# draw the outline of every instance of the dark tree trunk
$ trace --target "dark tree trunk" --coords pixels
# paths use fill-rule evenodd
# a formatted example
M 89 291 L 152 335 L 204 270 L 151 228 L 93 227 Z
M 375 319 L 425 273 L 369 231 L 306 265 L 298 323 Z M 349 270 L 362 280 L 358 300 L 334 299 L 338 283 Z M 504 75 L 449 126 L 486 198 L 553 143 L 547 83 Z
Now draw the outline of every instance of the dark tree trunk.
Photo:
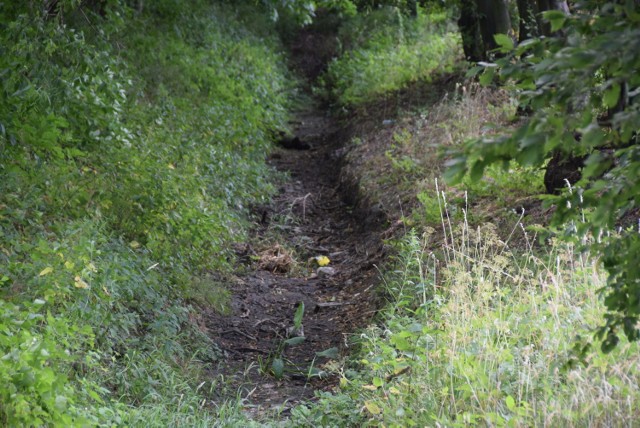
M 461 0 L 460 9 L 461 7 L 461 14 L 458 23 L 461 34 L 465 56 L 469 61 L 476 62 L 486 60 L 486 51 L 484 44 L 480 27 L 480 18 L 475 0 Z
M 538 11 L 537 18 L 539 33 L 546 36 L 551 36 L 551 29 L 550 24 L 546 22 L 542 19 L 541 12 L 552 10 L 560 10 L 568 14 L 570 13 L 567 2 L 563 0 L 537 0 L 537 5 Z
M 539 14 L 538 6 L 535 0 L 517 0 L 517 4 L 519 16 L 519 32 L 518 41 L 521 42 L 528 39 L 536 37 L 540 35 L 540 27 L 537 18 Z
M 585 156 L 577 156 L 569 155 L 558 150 L 549 161 L 545 170 L 544 183 L 547 194 L 559 194 L 564 189 L 580 180 L 582 168 L 584 167 Z
M 481 33 L 484 42 L 485 52 L 487 52 L 498 47 L 493 36 L 499 34 L 507 34 L 511 33 L 511 22 L 508 7 L 507 0 L 476 0 L 480 22 Z
M 488 59 L 490 51 L 497 47 L 494 37 L 495 34 L 509 34 L 511 31 L 511 22 L 508 11 L 507 0 L 461 0 L 460 8 L 461 14 L 458 23 L 462 37 L 464 51 L 467 59 L 474 62 L 482 61 Z
M 417 16 L 418 2 L 418 0 L 407 0 L 406 5 L 407 3 L 407 7 L 409 10 L 410 16 L 415 17 Z

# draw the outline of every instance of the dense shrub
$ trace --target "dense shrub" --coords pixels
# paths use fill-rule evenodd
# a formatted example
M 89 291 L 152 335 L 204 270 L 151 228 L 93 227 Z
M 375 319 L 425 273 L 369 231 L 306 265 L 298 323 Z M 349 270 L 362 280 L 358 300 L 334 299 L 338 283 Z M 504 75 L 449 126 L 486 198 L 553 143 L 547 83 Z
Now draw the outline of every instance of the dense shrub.
M 448 16 L 444 13 L 421 13 L 415 18 L 406 17 L 398 8 L 384 8 L 373 12 L 358 15 L 342 25 L 342 31 L 340 36 L 345 52 L 330 64 L 327 72 L 323 79 L 325 88 L 329 91 L 331 98 L 343 105 L 355 105 L 369 102 L 387 93 L 402 89 L 416 81 L 430 81 L 435 74 L 451 70 L 456 62 L 460 59 L 459 36 L 448 24 Z
M 272 173 L 263 162 L 273 130 L 283 126 L 287 104 L 287 78 L 276 41 L 264 35 L 269 22 L 258 15 L 252 21 L 255 32 L 243 24 L 233 6 L 212 6 L 204 2 L 152 2 L 147 10 L 133 10 L 123 2 L 110 2 L 102 7 L 67 0 L 47 13 L 37 1 L 5 8 L 0 17 L 0 353 L 7 356 L 0 360 L 0 425 L 79 425 L 123 422 L 130 410 L 111 401 L 140 405 L 150 401 L 165 400 L 164 411 L 154 417 L 169 418 L 170 411 L 191 411 L 181 406 L 198 396 L 187 377 L 182 380 L 180 365 L 192 359 L 210 361 L 216 357 L 215 346 L 189 323 L 189 306 L 184 300 L 193 279 L 211 270 L 224 271 L 230 267 L 229 244 L 243 237 L 247 207 L 270 196 Z

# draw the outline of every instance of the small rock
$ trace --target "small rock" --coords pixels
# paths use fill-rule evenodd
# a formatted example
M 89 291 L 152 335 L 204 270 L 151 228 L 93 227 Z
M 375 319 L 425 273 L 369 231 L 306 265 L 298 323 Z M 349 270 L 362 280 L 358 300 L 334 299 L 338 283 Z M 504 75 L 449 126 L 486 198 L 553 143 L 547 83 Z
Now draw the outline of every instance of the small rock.
M 330 277 L 335 275 L 336 273 L 335 269 L 333 267 L 325 266 L 317 269 L 317 276 L 321 278 L 324 277 Z

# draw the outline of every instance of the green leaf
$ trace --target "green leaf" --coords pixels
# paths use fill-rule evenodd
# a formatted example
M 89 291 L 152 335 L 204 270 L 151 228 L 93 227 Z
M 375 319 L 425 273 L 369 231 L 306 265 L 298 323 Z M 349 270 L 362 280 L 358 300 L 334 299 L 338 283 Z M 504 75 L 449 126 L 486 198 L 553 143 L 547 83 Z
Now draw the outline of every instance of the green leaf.
M 603 101 L 606 107 L 611 108 L 615 107 L 620 97 L 621 91 L 621 87 L 618 83 L 614 82 L 608 89 L 604 91 L 603 97 Z
M 272 362 L 272 371 L 276 379 L 280 379 L 283 377 L 284 371 L 284 361 L 280 358 L 275 358 Z
M 467 171 L 466 157 L 461 156 L 447 161 L 445 164 L 446 169 L 444 173 L 444 178 L 447 183 L 454 184 L 460 182 L 466 173 Z
M 465 75 L 467 78 L 475 77 L 479 74 L 484 70 L 484 67 L 478 66 L 474 66 L 469 69 Z
M 514 43 L 511 37 L 506 34 L 495 34 L 494 39 L 500 48 L 499 50 L 504 53 L 506 53 L 514 49 Z
M 382 411 L 378 405 L 372 401 L 365 401 L 365 408 L 373 415 L 377 415 L 381 413 Z
M 296 336 L 298 337 L 293 337 L 286 340 L 285 341 L 284 343 L 290 346 L 293 346 L 298 345 L 304 342 L 305 341 L 305 337 L 303 336 Z
M 512 396 L 508 396 L 505 398 L 505 402 L 507 406 L 507 408 L 511 411 L 513 411 L 515 408 L 516 407 L 514 398 Z
M 321 357 L 323 357 L 333 359 L 337 359 L 339 355 L 339 349 L 336 347 L 332 347 L 320 352 L 316 352 L 316 356 Z
M 478 181 L 482 178 L 486 166 L 486 162 L 480 161 L 476 161 L 473 165 L 470 172 L 470 179 L 474 182 Z
M 410 351 L 412 348 L 412 346 L 402 334 L 396 334 L 392 336 L 390 340 L 393 345 L 400 351 Z
M 548 21 L 551 25 L 551 32 L 555 32 L 563 28 L 566 21 L 567 17 L 564 12 L 557 10 L 551 10 L 543 12 L 544 19 Z
M 491 67 L 487 67 L 482 75 L 480 76 L 479 81 L 481 85 L 486 86 L 492 83 L 495 73 L 495 68 Z

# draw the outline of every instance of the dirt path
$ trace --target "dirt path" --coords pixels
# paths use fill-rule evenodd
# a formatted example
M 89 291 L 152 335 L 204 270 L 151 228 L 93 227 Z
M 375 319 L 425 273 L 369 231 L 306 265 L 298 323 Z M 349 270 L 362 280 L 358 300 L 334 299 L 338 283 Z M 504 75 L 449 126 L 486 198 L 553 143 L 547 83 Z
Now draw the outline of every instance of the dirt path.
M 290 177 L 270 206 L 264 208 L 262 228 L 256 233 L 265 233 L 271 228 L 279 229 L 282 243 L 256 255 L 252 271 L 233 286 L 232 314 L 225 316 L 214 313 L 206 314 L 206 327 L 228 357 L 220 371 L 233 386 L 242 388 L 250 406 L 255 406 L 258 412 L 274 408 L 286 410 L 302 400 L 313 397 L 314 390 L 331 387 L 337 379 L 328 376 L 309 376 L 313 369 L 322 370 L 329 359 L 315 354 L 336 347 L 341 354 L 346 352 L 350 335 L 358 328 L 369 322 L 377 309 L 373 286 L 377 279 L 377 271 L 374 265 L 380 261 L 384 251 L 379 238 L 379 225 L 370 218 L 357 218 L 350 214 L 350 208 L 343 200 L 339 180 L 342 142 L 335 122 L 320 110 L 312 109 L 298 113 L 294 134 L 311 147 L 305 150 L 281 149 L 271 156 L 271 163 L 278 169 L 289 173 Z M 290 332 L 299 303 L 304 302 L 305 311 L 303 319 L 304 341 L 296 346 L 284 346 L 284 340 L 297 335 Z M 306 265 L 307 258 L 321 255 L 329 256 L 335 275 L 318 275 L 313 264 Z M 296 275 L 277 272 L 287 270 L 288 258 L 285 248 L 293 248 L 301 265 Z M 283 377 L 279 379 L 273 374 L 272 365 L 274 359 L 281 359 L 285 364 Z M 245 251 L 252 253 L 253 249 L 247 247 Z

